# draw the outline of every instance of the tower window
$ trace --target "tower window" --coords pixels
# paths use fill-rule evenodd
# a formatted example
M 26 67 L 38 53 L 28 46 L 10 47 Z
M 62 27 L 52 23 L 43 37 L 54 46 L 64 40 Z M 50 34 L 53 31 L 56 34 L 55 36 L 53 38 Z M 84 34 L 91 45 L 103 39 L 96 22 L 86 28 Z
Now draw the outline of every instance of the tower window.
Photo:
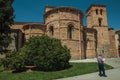
M 53 26 L 50 26 L 49 31 L 50 31 L 50 35 L 53 36 L 54 35 L 54 31 Z
M 96 15 L 98 15 L 98 9 L 96 9 Z
M 100 11 L 101 16 L 103 11 L 101 8 Z
M 72 37 L 73 25 L 69 25 L 67 31 L 69 40 L 70 39 L 72 39 Z
M 102 18 L 99 18 L 98 21 L 99 26 L 101 26 L 102 22 Z

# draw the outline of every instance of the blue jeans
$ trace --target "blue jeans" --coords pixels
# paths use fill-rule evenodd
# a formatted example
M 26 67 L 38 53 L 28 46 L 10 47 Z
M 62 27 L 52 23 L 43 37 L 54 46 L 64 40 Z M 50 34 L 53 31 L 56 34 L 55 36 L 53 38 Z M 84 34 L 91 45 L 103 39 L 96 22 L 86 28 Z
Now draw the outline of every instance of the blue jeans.
M 99 75 L 101 76 L 105 76 L 105 71 L 103 62 L 102 64 L 100 63 L 98 63 L 99 71 Z

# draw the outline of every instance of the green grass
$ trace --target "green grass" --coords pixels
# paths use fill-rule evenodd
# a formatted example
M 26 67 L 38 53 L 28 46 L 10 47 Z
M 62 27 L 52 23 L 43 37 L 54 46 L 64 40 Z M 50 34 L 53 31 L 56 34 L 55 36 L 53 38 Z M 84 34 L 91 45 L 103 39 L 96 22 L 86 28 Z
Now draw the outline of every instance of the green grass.
M 17 73 L 5 72 L 0 72 L 0 80 L 51 80 L 55 79 L 68 77 L 73 76 L 85 74 L 94 72 L 98 71 L 98 67 L 97 63 L 71 63 L 72 67 L 71 67 L 68 69 L 59 71 L 51 72 L 44 72 L 40 71 L 26 72 Z M 112 69 L 112 67 L 108 65 L 105 64 L 105 69 Z M 0 67 L 0 71 L 2 71 L 3 67 Z

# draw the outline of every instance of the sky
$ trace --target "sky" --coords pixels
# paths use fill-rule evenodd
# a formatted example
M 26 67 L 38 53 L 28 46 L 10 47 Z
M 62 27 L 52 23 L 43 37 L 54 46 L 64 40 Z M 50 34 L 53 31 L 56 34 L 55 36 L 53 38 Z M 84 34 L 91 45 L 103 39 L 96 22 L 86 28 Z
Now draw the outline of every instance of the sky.
M 107 13 L 108 24 L 109 28 L 115 28 L 113 29 L 117 30 L 119 29 L 120 31 L 120 0 L 14 0 L 13 6 L 14 10 L 15 17 L 14 20 L 16 22 L 41 22 L 41 23 L 45 20 L 43 19 L 44 11 L 45 6 L 56 6 L 54 7 L 66 6 L 80 9 L 84 14 L 84 16 L 83 23 L 85 27 L 86 25 L 86 11 L 88 7 L 92 4 L 99 4 L 106 5 Z

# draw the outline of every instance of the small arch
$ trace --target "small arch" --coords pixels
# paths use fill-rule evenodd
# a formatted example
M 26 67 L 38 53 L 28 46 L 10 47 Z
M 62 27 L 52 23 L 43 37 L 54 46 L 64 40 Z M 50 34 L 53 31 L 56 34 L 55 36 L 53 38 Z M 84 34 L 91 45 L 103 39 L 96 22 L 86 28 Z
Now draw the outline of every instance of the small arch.
M 96 9 L 96 15 L 98 15 L 98 9 Z
M 103 25 L 102 24 L 102 18 L 99 18 L 98 21 L 99 26 Z
M 69 24 L 67 28 L 67 31 L 68 39 L 72 39 L 73 29 L 74 26 L 71 24 Z
M 54 34 L 54 30 L 53 26 L 50 26 L 49 28 L 49 32 L 52 37 Z

